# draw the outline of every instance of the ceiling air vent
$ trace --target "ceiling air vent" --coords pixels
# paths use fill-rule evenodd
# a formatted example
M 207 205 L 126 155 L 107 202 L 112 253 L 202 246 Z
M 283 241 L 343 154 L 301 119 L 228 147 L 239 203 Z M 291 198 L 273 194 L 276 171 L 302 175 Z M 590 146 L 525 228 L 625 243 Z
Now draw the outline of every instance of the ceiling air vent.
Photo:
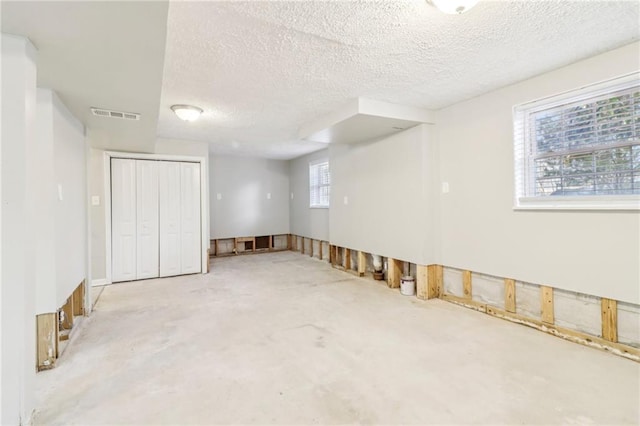
M 140 120 L 140 114 L 136 113 L 108 110 L 99 108 L 91 107 L 91 112 L 92 110 L 93 115 L 97 116 L 115 118 L 129 120 Z

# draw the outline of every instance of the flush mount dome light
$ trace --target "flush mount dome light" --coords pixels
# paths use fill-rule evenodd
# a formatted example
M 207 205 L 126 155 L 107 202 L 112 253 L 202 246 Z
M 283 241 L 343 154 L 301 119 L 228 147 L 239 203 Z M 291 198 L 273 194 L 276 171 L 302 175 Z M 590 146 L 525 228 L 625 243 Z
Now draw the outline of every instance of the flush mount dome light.
M 451 14 L 461 14 L 467 11 L 473 7 L 477 4 L 479 0 L 429 0 L 430 3 L 444 13 Z
M 195 106 L 187 105 L 172 105 L 171 108 L 177 116 L 181 119 L 185 121 L 194 121 L 199 118 L 203 111 L 201 108 Z

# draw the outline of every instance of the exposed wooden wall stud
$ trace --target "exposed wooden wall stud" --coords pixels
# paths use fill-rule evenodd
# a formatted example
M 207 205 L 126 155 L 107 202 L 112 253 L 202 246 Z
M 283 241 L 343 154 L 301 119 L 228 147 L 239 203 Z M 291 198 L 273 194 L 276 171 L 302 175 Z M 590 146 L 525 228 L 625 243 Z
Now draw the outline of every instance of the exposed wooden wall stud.
M 431 299 L 439 297 L 437 286 L 436 269 L 437 265 L 427 265 L 427 299 Z
M 74 290 L 72 299 L 73 301 L 72 312 L 74 316 L 80 316 L 84 315 L 84 291 L 85 287 L 84 285 L 85 281 L 83 280 L 78 287 Z
M 465 270 L 462 275 L 463 281 L 463 297 L 467 299 L 471 299 L 472 297 L 472 275 L 471 271 Z
M 344 263 L 345 270 L 350 270 L 351 268 L 351 250 L 347 248 L 345 248 L 344 255 L 345 256 Z
M 323 258 L 323 241 L 321 240 L 319 240 L 319 259 L 322 260 Z
M 69 330 L 73 327 L 73 293 L 67 300 L 61 309 L 64 313 L 64 319 L 62 322 L 62 328 Z
M 613 342 L 618 342 L 617 321 L 617 301 L 611 299 L 601 298 L 602 318 L 602 337 L 607 340 Z
M 399 288 L 402 275 L 402 266 L 403 262 L 399 260 L 391 258 L 388 258 L 387 267 L 387 283 L 390 288 Z
M 417 265 L 416 272 L 416 294 L 418 298 L 424 300 L 428 299 L 428 267 L 424 265 Z
M 554 301 L 553 288 L 546 286 L 541 286 L 541 297 L 542 317 L 542 321 L 549 324 L 554 324 Z
M 310 250 L 309 256 L 312 257 L 313 257 L 314 250 L 313 245 L 314 245 L 314 241 L 311 237 L 310 242 L 310 248 L 309 252 Z
M 305 253 L 305 237 L 301 237 L 301 242 L 300 253 L 303 254 Z
M 357 265 L 358 269 L 358 274 L 361 278 L 365 275 L 366 267 L 366 257 L 364 252 L 362 251 L 358 251 Z
M 505 287 L 505 309 L 507 312 L 514 313 L 516 312 L 516 301 L 515 284 L 515 280 L 511 279 L 504 279 Z
M 48 313 L 46 314 L 41 314 L 36 316 L 37 334 L 37 367 L 38 371 L 48 369 L 54 366 L 58 351 L 57 347 L 58 343 L 58 328 L 57 313 Z
M 443 266 L 441 265 L 435 265 L 436 290 L 437 296 L 439 299 L 444 294 L 443 285 Z

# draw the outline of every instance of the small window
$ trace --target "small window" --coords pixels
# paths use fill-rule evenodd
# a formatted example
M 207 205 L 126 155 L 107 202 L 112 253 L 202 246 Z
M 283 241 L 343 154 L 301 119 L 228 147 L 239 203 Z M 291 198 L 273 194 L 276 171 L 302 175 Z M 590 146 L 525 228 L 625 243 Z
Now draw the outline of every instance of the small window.
M 638 73 L 628 76 L 545 99 L 514 107 L 514 134 L 516 189 L 516 208 L 640 209 L 640 79 Z
M 328 161 L 323 161 L 321 162 L 314 162 L 309 164 L 310 200 L 310 208 L 329 208 L 330 188 L 330 178 L 329 165 Z

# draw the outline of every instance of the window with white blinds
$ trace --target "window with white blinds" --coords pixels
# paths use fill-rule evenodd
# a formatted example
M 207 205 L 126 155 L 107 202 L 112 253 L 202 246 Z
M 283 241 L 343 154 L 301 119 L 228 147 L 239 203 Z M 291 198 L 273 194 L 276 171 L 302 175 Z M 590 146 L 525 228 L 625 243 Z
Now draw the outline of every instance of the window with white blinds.
M 635 73 L 625 77 L 519 106 L 514 107 L 514 133 L 516 188 L 516 207 L 538 206 L 550 208 L 613 208 L 640 208 L 640 75 Z
M 309 164 L 310 200 L 310 207 L 315 208 L 329 208 L 330 186 L 330 174 L 328 161 L 323 161 L 321 162 L 314 162 Z

